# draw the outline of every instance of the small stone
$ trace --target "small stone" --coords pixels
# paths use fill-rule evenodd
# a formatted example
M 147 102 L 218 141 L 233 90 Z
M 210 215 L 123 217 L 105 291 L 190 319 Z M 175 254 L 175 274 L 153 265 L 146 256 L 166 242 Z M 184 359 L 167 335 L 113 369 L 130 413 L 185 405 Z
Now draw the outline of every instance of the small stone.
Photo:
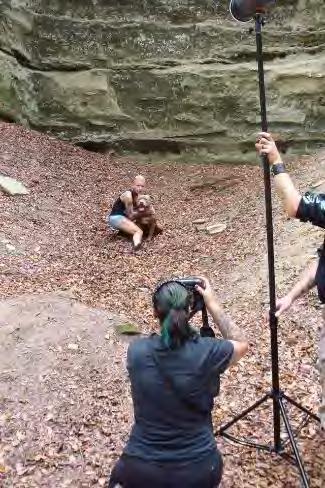
M 206 224 L 198 224 L 200 225 L 196 225 L 196 230 L 198 231 L 202 231 L 206 230 Z
M 0 188 L 3 192 L 4 193 L 11 196 L 20 195 L 24 195 L 29 193 L 28 189 L 20 182 L 12 178 L 6 176 L 0 175 Z
M 145 287 L 139 287 L 139 291 L 145 292 L 149 292 L 151 290 L 149 288 Z
M 200 218 L 202 219 L 197 219 L 192 222 L 194 224 L 202 224 L 206 223 L 206 219 Z
M 67 347 L 68 347 L 69 350 L 76 351 L 79 349 L 79 345 L 74 343 L 69 343 Z
M 227 227 L 227 225 L 225 224 L 221 224 L 222 223 L 218 224 L 214 224 L 206 228 L 208 234 L 212 235 L 223 232 Z
M 109 340 L 110 339 L 110 335 L 108 334 L 107 334 L 103 337 L 107 340 Z

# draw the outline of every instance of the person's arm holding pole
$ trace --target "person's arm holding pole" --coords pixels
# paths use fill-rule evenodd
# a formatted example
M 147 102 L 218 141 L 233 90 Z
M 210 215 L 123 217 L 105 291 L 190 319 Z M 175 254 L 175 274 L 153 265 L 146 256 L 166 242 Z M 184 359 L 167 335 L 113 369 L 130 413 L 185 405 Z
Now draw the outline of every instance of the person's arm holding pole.
M 275 187 L 277 192 L 283 201 L 285 211 L 289 217 L 296 218 L 304 222 L 308 221 L 317 226 L 325 228 L 325 194 L 308 191 L 302 194 L 297 190 L 289 174 L 287 173 L 274 140 L 270 134 L 263 132 L 259 134 L 256 145 L 256 148 L 260 155 L 267 154 L 269 162 L 274 179 Z
M 267 154 L 270 166 L 271 166 L 274 176 L 275 187 L 283 202 L 286 213 L 290 217 L 296 217 L 299 205 L 302 197 L 298 190 L 295 187 L 290 175 L 286 171 L 281 156 L 271 135 L 267 133 L 261 132 L 259 136 L 256 147 L 260 155 Z

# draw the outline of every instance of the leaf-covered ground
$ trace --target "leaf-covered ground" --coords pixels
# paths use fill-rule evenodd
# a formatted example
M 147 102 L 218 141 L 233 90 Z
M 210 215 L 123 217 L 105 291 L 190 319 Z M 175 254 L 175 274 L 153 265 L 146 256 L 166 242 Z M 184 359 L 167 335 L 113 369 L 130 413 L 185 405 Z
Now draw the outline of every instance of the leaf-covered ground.
M 158 165 L 141 165 L 126 159 L 91 153 L 11 124 L 0 124 L 0 173 L 16 177 L 30 188 L 30 195 L 13 199 L 0 194 L 0 274 L 0 297 L 5 298 L 26 293 L 67 290 L 85 304 L 128 316 L 147 333 L 156 327 L 151 310 L 150 293 L 158 280 L 174 275 L 205 274 L 213 281 L 216 292 L 233 317 L 246 330 L 250 343 L 250 353 L 239 365 L 228 372 L 223 379 L 221 395 L 216 400 L 214 419 L 216 428 L 252 403 L 270 389 L 270 346 L 268 325 L 265 317 L 268 298 L 264 212 L 263 178 L 259 166 L 222 166 L 170 164 Z M 56 371 L 62 372 L 49 379 L 53 396 L 52 405 L 41 407 L 39 398 L 29 394 L 28 376 L 23 391 L 28 404 L 0 394 L 0 479 L 5 487 L 77 487 L 102 486 L 128 435 L 132 421 L 132 411 L 124 364 L 127 343 L 115 340 L 114 347 L 107 350 L 107 360 L 95 368 L 74 368 L 62 352 L 58 353 Z M 315 292 L 302 299 L 279 323 L 279 351 L 282 387 L 286 393 L 316 412 L 319 399 L 319 383 L 316 365 L 320 312 Z M 105 219 L 108 209 L 120 191 L 129 187 L 130 181 L 136 173 L 144 174 L 165 232 L 135 255 L 129 243 L 107 229 Z M 279 457 L 229 443 L 218 437 L 225 463 L 222 487 L 300 487 L 296 468 Z M 315 250 L 323 235 L 311 226 L 285 220 L 279 202 L 275 199 L 276 265 L 278 294 L 284 293 L 305 266 L 315 255 Z M 322 487 L 325 477 L 324 439 L 316 424 L 310 423 L 300 434 L 299 446 L 313 487 Z M 233 430 L 241 435 L 264 442 L 272 442 L 272 415 L 270 402 Z M 293 164 L 291 168 L 301 189 L 305 189 L 324 175 L 325 160 L 320 157 Z M 197 230 L 193 222 L 200 218 L 227 224 L 226 230 L 220 234 L 208 235 Z M 288 407 L 293 426 L 299 425 L 302 417 L 294 408 Z

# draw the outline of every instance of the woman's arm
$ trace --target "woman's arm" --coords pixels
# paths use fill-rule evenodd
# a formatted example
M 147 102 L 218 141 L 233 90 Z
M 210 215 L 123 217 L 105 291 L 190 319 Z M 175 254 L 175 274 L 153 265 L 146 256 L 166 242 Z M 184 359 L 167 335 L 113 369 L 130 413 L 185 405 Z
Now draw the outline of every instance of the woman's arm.
M 207 279 L 201 278 L 205 286 L 204 288 L 197 286 L 196 288 L 203 297 L 207 308 L 212 317 L 215 324 L 219 329 L 223 338 L 232 342 L 234 350 L 230 363 L 232 365 L 238 362 L 248 351 L 248 342 L 244 333 L 224 312 L 221 306 L 218 302 Z
M 215 298 L 207 301 L 206 304 L 207 308 L 211 315 L 215 324 L 219 329 L 223 338 L 228 340 L 232 342 L 234 350 L 231 360 L 230 365 L 237 363 L 248 351 L 248 342 L 242 330 L 234 323 L 230 317 L 226 315 L 222 308 Z
M 132 195 L 130 191 L 125 191 L 120 197 L 121 200 L 125 205 L 127 216 L 130 220 L 135 220 L 135 219 L 137 216 L 138 215 L 133 206 L 133 202 Z

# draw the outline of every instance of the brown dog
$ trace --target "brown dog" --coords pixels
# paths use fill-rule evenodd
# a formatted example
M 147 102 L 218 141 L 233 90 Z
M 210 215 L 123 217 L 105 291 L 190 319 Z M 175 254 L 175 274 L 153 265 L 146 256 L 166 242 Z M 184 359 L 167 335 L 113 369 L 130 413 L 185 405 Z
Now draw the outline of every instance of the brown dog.
M 135 222 L 142 228 L 148 229 L 148 240 L 151 240 L 156 230 L 161 229 L 157 224 L 154 207 L 153 206 L 150 195 L 139 195 L 137 198 L 136 205 L 135 209 L 137 213 L 137 218 L 136 216 Z

